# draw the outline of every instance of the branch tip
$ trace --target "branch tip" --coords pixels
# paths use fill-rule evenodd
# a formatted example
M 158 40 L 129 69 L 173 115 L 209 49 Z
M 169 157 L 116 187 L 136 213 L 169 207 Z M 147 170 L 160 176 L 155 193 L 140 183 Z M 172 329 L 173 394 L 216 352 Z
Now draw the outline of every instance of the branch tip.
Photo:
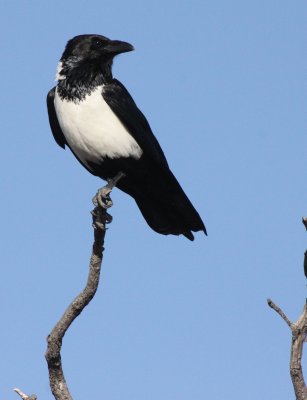
M 293 323 L 292 323 L 281 309 L 281 308 L 276 305 L 271 299 L 268 299 L 267 302 L 270 308 L 271 308 L 279 314 L 281 318 L 285 321 L 292 331 L 293 325 Z
M 37 400 L 37 396 L 34 394 L 33 394 L 29 396 L 24 393 L 19 389 L 17 388 L 12 389 L 23 399 L 21 400 Z

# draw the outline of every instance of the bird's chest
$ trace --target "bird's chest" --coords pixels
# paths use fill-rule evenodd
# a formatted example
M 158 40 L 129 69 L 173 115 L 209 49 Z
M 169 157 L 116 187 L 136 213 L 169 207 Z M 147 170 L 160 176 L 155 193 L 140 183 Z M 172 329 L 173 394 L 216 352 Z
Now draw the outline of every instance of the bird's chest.
M 55 108 L 60 126 L 67 141 L 70 147 L 77 157 L 87 166 L 89 162 L 100 163 L 105 157 L 112 158 L 131 157 L 137 159 L 141 158 L 142 152 L 140 147 L 102 97 L 102 86 L 99 86 L 81 101 L 75 102 L 60 98 L 56 90 L 55 97 Z

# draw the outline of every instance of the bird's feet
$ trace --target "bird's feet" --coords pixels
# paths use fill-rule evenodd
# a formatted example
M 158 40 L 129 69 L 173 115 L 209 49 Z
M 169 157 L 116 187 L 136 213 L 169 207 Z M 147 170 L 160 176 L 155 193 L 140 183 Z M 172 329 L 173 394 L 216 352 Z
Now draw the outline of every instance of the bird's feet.
M 120 171 L 113 179 L 108 179 L 108 184 L 98 190 L 97 194 L 93 197 L 92 201 L 96 208 L 92 211 L 93 219 L 93 224 L 99 228 L 104 230 L 104 224 L 111 223 L 113 219 L 111 215 L 106 212 L 108 208 L 112 207 L 113 203 L 110 197 L 110 193 L 120 179 L 126 175 Z
M 125 176 L 125 174 L 124 173 L 120 171 L 114 178 L 110 179 L 108 179 L 108 183 L 103 188 L 99 189 L 97 193 L 92 200 L 92 201 L 95 206 L 99 206 L 105 209 L 112 207 L 113 203 L 110 197 L 110 194 L 113 189 L 116 185 L 119 180 Z
M 112 222 L 113 218 L 109 213 L 108 214 L 104 208 L 104 211 L 102 212 L 100 207 L 99 209 L 97 205 L 94 210 L 91 212 L 93 219 L 93 226 L 94 228 L 98 228 L 101 230 L 105 230 L 105 225 Z
M 111 207 L 113 203 L 110 197 L 111 189 L 107 187 L 107 184 L 106 186 L 98 190 L 97 194 L 93 197 L 92 201 L 95 206 L 95 208 L 92 212 L 93 218 L 94 218 L 96 222 L 94 223 L 101 229 L 103 229 L 105 224 L 111 223 L 113 218 L 112 217 L 106 210 Z M 99 222 L 99 220 L 101 220 L 104 222 Z
M 113 203 L 110 197 L 110 192 L 111 194 L 112 189 L 107 186 L 109 185 L 107 185 L 102 188 L 98 190 L 97 194 L 93 197 L 92 201 L 93 203 L 96 207 L 98 206 L 104 209 L 108 209 L 108 208 L 112 207 Z

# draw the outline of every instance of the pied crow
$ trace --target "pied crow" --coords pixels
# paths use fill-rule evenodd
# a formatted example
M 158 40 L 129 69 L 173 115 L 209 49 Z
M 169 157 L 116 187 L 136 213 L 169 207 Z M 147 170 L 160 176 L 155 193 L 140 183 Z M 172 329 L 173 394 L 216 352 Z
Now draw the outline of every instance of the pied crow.
M 185 235 L 190 240 L 194 239 L 193 232 L 206 230 L 203 222 L 171 171 L 164 154 L 147 121 L 124 86 L 112 76 L 112 67 L 113 59 L 116 55 L 134 50 L 133 46 L 127 42 L 112 40 L 100 35 L 92 34 L 78 35 L 68 41 L 57 68 L 57 86 L 50 90 L 47 96 L 47 103 L 50 126 L 55 140 L 63 149 L 67 145 L 80 163 L 92 174 L 106 180 L 113 178 L 121 171 L 126 175 L 118 181 L 117 187 L 134 198 L 143 216 L 151 228 L 161 234 Z

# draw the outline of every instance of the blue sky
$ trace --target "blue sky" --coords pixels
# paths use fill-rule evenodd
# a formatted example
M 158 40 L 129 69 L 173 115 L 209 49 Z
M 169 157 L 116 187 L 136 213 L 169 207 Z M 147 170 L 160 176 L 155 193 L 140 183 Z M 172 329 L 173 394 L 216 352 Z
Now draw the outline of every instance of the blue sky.
M 52 399 L 44 357 L 46 336 L 67 305 L 84 285 L 92 243 L 91 198 L 103 183 L 83 169 L 68 151 L 61 150 L 54 142 L 48 124 L 44 97 L 54 83 L 56 65 L 67 40 L 77 34 L 96 33 L 130 42 L 135 46 L 135 52 L 119 56 L 115 61 L 114 75 L 123 82 L 147 117 L 166 154 L 172 169 L 205 221 L 210 236 L 198 234 L 193 244 L 184 238 L 160 236 L 149 229 L 132 200 L 118 191 L 113 191 L 113 221 L 107 234 L 101 284 L 95 299 L 69 330 L 63 343 L 63 363 L 68 383 L 74 398 L 198 400 L 203 399 L 294 399 L 288 370 L 290 335 L 289 327 L 265 304 L 268 296 L 278 303 L 293 321 L 298 317 L 306 298 L 306 286 L 302 264 L 307 238 L 300 220 L 307 213 L 306 22 L 307 4 L 303 1 L 160 1 L 148 3 L 135 1 L 47 1 L 2 2 L 0 11 L 2 88 L 1 93 L 1 253 L 2 276 L 0 284 L 1 320 L 0 399 L 17 399 L 11 388 L 18 386 L 27 393 L 36 393 L 40 399 Z

